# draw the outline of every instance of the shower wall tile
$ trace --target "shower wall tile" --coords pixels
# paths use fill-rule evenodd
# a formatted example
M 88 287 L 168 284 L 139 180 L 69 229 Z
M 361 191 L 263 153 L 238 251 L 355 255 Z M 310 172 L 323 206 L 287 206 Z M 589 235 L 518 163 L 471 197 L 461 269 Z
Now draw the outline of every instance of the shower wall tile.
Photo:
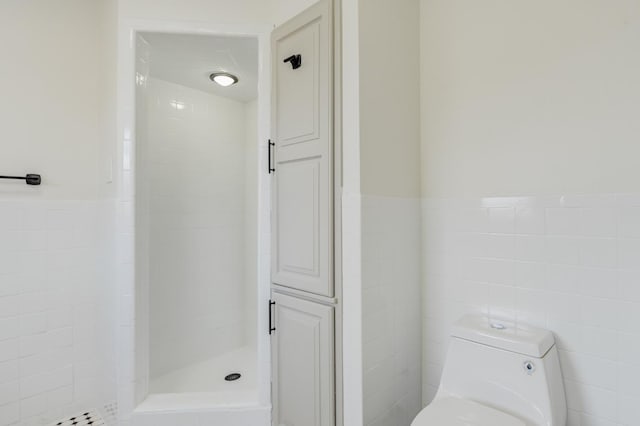
M 368 426 L 408 426 L 421 407 L 420 310 L 421 291 L 420 284 L 420 200 L 410 199 L 362 196 L 362 280 L 363 368 L 364 392 L 364 423 Z
M 137 202 L 138 213 L 136 271 L 138 283 L 138 297 L 124 297 L 120 304 L 127 313 L 121 316 L 124 325 L 136 320 L 145 321 L 145 312 L 149 312 L 147 354 L 139 341 L 136 356 L 137 370 L 143 369 L 147 355 L 149 359 L 148 371 L 152 379 L 190 364 L 206 360 L 247 344 L 246 326 L 248 298 L 245 282 L 247 266 L 245 255 L 245 215 L 246 135 L 245 104 L 161 80 L 150 78 L 146 90 L 148 99 L 145 128 L 136 146 Z M 122 247 L 130 249 L 135 246 L 131 236 L 122 235 Z M 122 205 L 121 216 L 131 216 L 131 206 Z M 134 303 L 140 318 L 131 318 Z M 122 254 L 133 259 L 134 253 Z
M 101 409 L 104 403 L 115 398 L 114 329 L 115 290 L 112 285 L 114 216 L 114 202 L 110 201 L 0 201 L 0 215 L 6 221 L 0 221 L 0 258 L 11 259 L 11 265 L 5 262 L 0 270 L 0 425 L 48 424 L 64 415 L 85 409 Z
M 479 199 L 425 199 L 422 204 L 423 238 L 423 402 L 428 403 L 435 395 L 445 360 L 450 326 L 460 316 L 467 313 L 482 313 L 496 319 L 545 327 L 554 332 L 560 355 L 569 410 L 568 426 L 603 424 L 614 426 L 640 425 L 640 395 L 637 391 L 640 367 L 640 199 L 637 194 L 606 194 L 589 196 L 483 198 Z

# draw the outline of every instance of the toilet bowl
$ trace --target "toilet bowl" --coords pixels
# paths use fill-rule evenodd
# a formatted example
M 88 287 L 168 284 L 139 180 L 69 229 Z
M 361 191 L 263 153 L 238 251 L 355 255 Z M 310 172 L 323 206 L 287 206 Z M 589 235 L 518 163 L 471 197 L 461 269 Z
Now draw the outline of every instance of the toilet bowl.
M 452 329 L 449 349 L 445 363 L 440 385 L 433 402 L 423 409 L 413 421 L 411 426 L 565 426 L 567 412 L 565 396 L 558 354 L 553 334 L 547 330 L 521 325 L 515 326 L 490 320 L 484 316 L 470 315 L 462 318 L 456 322 Z
M 427 425 L 456 426 L 468 426 L 472 425 L 493 426 L 528 426 L 523 421 L 506 413 L 472 401 L 465 398 L 445 397 L 435 399 L 433 403 L 421 411 L 412 424 L 423 426 Z

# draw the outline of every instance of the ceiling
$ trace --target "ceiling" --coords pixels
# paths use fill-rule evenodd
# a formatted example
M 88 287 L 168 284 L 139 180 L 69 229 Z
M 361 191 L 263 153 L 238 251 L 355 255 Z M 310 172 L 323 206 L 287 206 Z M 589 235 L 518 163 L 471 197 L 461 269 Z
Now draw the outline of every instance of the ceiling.
M 194 35 L 147 33 L 143 33 L 142 37 L 151 45 L 150 66 L 150 76 L 186 86 L 195 89 L 244 102 L 257 99 L 258 60 L 258 43 L 256 38 L 250 37 Z M 235 85 L 224 88 L 209 80 L 209 74 L 219 71 L 228 72 L 238 77 L 239 81 Z

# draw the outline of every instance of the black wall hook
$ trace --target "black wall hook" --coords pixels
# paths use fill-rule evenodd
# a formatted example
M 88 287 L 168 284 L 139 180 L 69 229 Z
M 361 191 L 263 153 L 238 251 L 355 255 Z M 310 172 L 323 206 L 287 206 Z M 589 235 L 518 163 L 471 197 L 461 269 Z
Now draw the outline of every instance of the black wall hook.
M 290 62 L 294 70 L 300 68 L 300 67 L 302 63 L 302 59 L 300 54 L 296 54 L 284 59 L 284 63 Z
M 0 179 L 24 180 L 25 180 L 28 185 L 40 185 L 41 183 L 41 176 L 37 174 L 28 174 L 24 177 L 16 176 L 0 176 Z

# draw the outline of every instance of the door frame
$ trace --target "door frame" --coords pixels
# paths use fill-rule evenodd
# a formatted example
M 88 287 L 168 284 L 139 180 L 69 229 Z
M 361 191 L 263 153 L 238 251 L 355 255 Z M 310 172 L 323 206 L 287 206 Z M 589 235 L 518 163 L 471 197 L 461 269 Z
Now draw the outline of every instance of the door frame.
M 135 354 L 140 346 L 147 343 L 145 338 L 136 337 L 136 318 L 148 316 L 148 312 L 136 312 L 135 245 L 135 193 L 136 65 L 136 41 L 139 33 L 150 32 L 210 36 L 254 36 L 258 41 L 259 59 L 257 117 L 258 141 L 258 210 L 257 277 L 257 358 L 258 406 L 271 407 L 271 370 L 270 339 L 266 332 L 268 325 L 268 301 L 270 297 L 270 264 L 269 253 L 260 248 L 269 246 L 270 211 L 270 180 L 265 171 L 267 166 L 267 141 L 270 134 L 271 99 L 271 70 L 270 25 L 213 23 L 137 19 L 120 22 L 118 30 L 117 140 L 116 157 L 113 162 L 117 204 L 116 235 L 116 303 L 118 315 L 116 334 L 117 380 L 117 398 L 120 412 L 123 418 L 129 418 L 136 406 L 148 394 L 148 355 L 146 371 L 135 371 L 136 359 Z
M 333 16 L 333 47 L 333 103 L 333 150 L 334 216 L 333 220 L 334 230 L 333 264 L 334 268 L 334 296 L 336 300 L 334 316 L 334 348 L 335 358 L 334 362 L 335 374 L 335 404 L 336 426 L 344 426 L 344 402 L 343 337 L 343 310 L 345 306 L 343 296 L 343 208 L 342 196 L 343 192 L 343 100 L 342 83 L 343 79 L 342 16 L 343 0 L 331 0 L 330 7 L 330 12 Z

